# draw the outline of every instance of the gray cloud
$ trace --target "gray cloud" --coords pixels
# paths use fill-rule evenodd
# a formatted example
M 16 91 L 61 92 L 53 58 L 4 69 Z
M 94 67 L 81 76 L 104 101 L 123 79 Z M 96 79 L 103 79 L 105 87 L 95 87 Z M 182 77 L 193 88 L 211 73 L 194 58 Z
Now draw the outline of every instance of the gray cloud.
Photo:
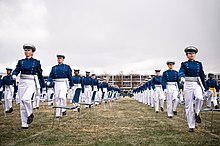
M 29 42 L 35 44 L 38 49 L 34 56 L 41 60 L 44 71 L 45 70 L 44 74 L 48 74 L 52 65 L 56 64 L 56 54 L 61 53 L 66 55 L 66 63 L 70 64 L 73 68 L 80 68 L 83 70 L 92 70 L 98 73 L 107 72 L 112 73 L 116 73 L 122 70 L 126 73 L 133 72 L 151 74 L 155 68 L 166 69 L 165 61 L 172 59 L 176 61 L 176 69 L 179 70 L 179 64 L 186 59 L 183 50 L 187 45 L 196 45 L 199 49 L 197 59 L 203 62 L 205 71 L 210 72 L 220 73 L 219 57 L 220 51 L 220 2 L 217 0 L 160 0 L 156 1 L 152 0 L 113 0 L 109 1 L 101 0 L 83 0 L 79 1 L 71 0 L 59 1 L 49 0 L 45 1 L 41 0 L 0 0 L 0 42 L 1 54 L 0 71 L 4 71 L 5 66 L 10 66 L 14 68 L 18 59 L 23 58 L 22 43 Z

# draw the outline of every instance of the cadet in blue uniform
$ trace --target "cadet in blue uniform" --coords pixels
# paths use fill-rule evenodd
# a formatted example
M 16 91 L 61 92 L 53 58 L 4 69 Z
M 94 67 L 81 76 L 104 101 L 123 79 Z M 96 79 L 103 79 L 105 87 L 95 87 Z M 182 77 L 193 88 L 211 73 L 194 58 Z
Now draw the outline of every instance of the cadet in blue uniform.
M 189 132 L 193 132 L 195 127 L 195 124 L 194 115 L 197 123 L 201 123 L 201 119 L 199 114 L 203 104 L 203 93 L 205 89 L 205 75 L 203 69 L 202 63 L 198 61 L 195 60 L 196 54 L 198 51 L 198 49 L 196 47 L 190 46 L 186 48 L 185 49 L 186 56 L 188 59 L 188 61 L 182 62 L 181 65 L 179 72 L 179 76 L 181 80 L 181 82 L 185 82 L 184 85 L 184 89 L 185 107 L 187 120 L 189 128 Z M 195 116 L 194 114 L 194 110 L 193 105 L 195 102 Z
M 72 71 L 69 65 L 63 64 L 65 57 L 64 55 L 57 55 L 57 59 L 58 65 L 53 66 L 51 70 L 50 75 L 49 75 L 47 84 L 48 84 L 53 81 L 54 81 L 55 94 L 55 98 L 56 106 L 66 106 L 66 99 L 67 91 L 73 87 L 72 75 Z M 56 111 L 56 118 L 59 118 L 63 116 L 61 115 L 66 115 L 66 109 L 62 109 L 62 111 L 60 111 L 60 108 L 57 108 Z
M 77 106 L 77 108 L 73 110 L 76 112 L 78 111 L 79 113 L 80 109 L 81 95 L 81 93 L 84 93 L 84 89 L 83 78 L 79 75 L 79 71 L 81 70 L 78 69 L 74 69 L 74 74 L 75 74 L 72 78 L 74 86 L 73 87 L 73 99 L 72 103 L 76 106 Z
M 179 88 L 179 83 L 178 72 L 172 68 L 174 68 L 175 61 L 167 61 L 167 64 L 169 69 L 164 72 L 163 71 L 162 80 L 162 85 L 163 89 L 166 94 L 167 104 L 167 113 L 169 118 L 171 118 L 174 116 L 172 115 L 177 115 L 177 106 L 179 102 L 178 96 Z
M 218 86 L 216 80 L 214 78 L 214 74 L 210 73 L 208 75 L 209 78 L 206 82 L 206 86 L 208 91 L 206 93 L 207 97 L 207 101 L 206 103 L 208 108 L 211 108 L 211 102 L 213 102 L 215 109 L 216 109 L 220 108 L 218 107 L 217 98 L 217 93 L 219 89 L 218 90 Z
M 162 76 L 160 74 L 160 70 L 155 70 L 156 75 L 152 80 L 152 87 L 154 91 L 154 96 L 155 106 L 155 110 L 157 114 L 159 110 L 159 104 L 160 106 L 161 111 L 164 111 L 164 99 L 165 101 L 164 93 L 162 87 Z
M 20 98 L 20 111 L 22 126 L 23 129 L 27 129 L 28 128 L 28 124 L 32 123 L 34 116 L 32 112 L 32 108 L 31 99 L 32 95 L 37 91 L 36 94 L 40 94 L 40 86 L 39 81 L 40 79 L 43 84 L 42 85 L 42 89 L 43 87 L 45 91 L 45 84 L 44 79 L 42 75 L 42 71 L 40 61 L 33 58 L 33 53 L 34 53 L 36 49 L 35 46 L 34 46 L 30 44 L 25 44 L 24 46 L 23 44 L 24 53 L 26 57 L 27 58 L 19 60 L 16 66 L 16 69 L 13 71 L 12 76 L 13 79 L 16 80 L 16 76 L 20 73 L 21 73 L 20 77 L 20 81 L 18 87 L 18 95 Z
M 54 97 L 54 82 L 53 81 L 48 83 L 47 84 L 47 95 L 48 105 L 51 106 L 53 105 Z
M 12 105 L 12 101 L 15 89 L 16 89 L 16 84 L 15 80 L 12 79 L 12 74 L 11 76 L 12 69 L 8 68 L 6 68 L 7 72 L 7 75 L 3 77 L 2 81 L 4 94 L 5 106 L 5 112 L 7 113 L 11 113 L 13 110 Z
M 95 74 L 92 74 L 92 103 L 97 104 L 98 104 L 99 100 L 98 99 L 98 93 L 97 95 L 98 87 L 98 81 Z
M 92 95 L 92 78 L 90 76 L 90 72 L 86 71 L 86 77 L 83 78 L 84 90 L 85 100 L 85 104 L 88 104 L 84 106 L 87 108 L 89 107 L 90 109 L 91 107 L 92 106 L 88 105 L 92 103 L 91 99 L 92 97 L 91 93 Z
M 102 102 L 105 102 L 108 98 L 108 84 L 106 79 L 104 77 L 101 87 L 102 85 L 102 92 L 103 90 L 102 98 Z
M 1 77 L 2 79 L 2 75 L 0 75 L 0 105 L 2 104 L 2 100 L 3 92 L 2 81 Z

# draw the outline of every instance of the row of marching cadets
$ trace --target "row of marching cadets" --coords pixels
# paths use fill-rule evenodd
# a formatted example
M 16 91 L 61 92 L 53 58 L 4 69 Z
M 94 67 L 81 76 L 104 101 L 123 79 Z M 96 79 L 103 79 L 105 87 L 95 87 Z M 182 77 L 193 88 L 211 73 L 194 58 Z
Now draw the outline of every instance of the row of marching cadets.
M 21 124 L 21 129 L 28 129 L 28 125 L 32 123 L 34 118 L 33 109 L 39 109 L 40 103 L 40 99 L 44 100 L 47 99 L 48 105 L 52 106 L 54 102 L 56 106 L 66 106 L 68 100 L 77 107 L 74 111 L 80 111 L 80 103 L 84 103 L 86 108 L 91 108 L 94 104 L 98 104 L 107 101 L 111 101 L 118 98 L 120 91 L 117 86 L 109 86 L 106 79 L 103 79 L 103 81 L 99 81 L 94 73 L 91 77 L 90 72 L 86 72 L 86 76 L 82 78 L 79 74 L 79 70 L 77 69 L 74 70 L 74 76 L 72 76 L 72 70 L 68 64 L 64 64 L 65 55 L 57 55 L 57 65 L 53 66 L 46 82 L 45 81 L 42 74 L 43 70 L 42 70 L 40 61 L 32 57 L 36 50 L 35 46 L 31 44 L 24 44 L 23 46 L 25 57 L 24 59 L 19 60 L 14 70 L 7 68 L 7 74 L 2 80 L 0 75 L 0 102 L 1 104 L 1 99 L 4 95 L 5 103 L 5 112 L 9 113 L 13 112 L 12 103 L 12 99 L 19 97 Z M 62 108 L 63 109 L 57 108 L 56 111 L 56 117 L 59 118 L 66 114 L 66 109 Z M 19 83 L 16 85 L 17 77 L 20 73 Z
M 177 115 L 177 109 L 178 103 L 185 103 L 185 109 L 187 121 L 188 122 L 189 132 L 194 132 L 195 123 L 201 123 L 201 119 L 200 114 L 204 98 L 206 101 L 206 107 L 211 108 L 213 103 L 215 109 L 218 109 L 218 98 L 219 86 L 214 78 L 214 74 L 208 74 L 208 80 L 205 80 L 205 74 L 203 70 L 203 67 L 201 62 L 195 60 L 196 55 L 198 51 L 197 47 L 190 46 L 184 49 L 186 56 L 188 60 L 181 63 L 181 66 L 178 72 L 173 69 L 175 62 L 173 61 L 167 61 L 168 68 L 169 69 L 163 72 L 162 77 L 160 74 L 160 70 L 155 70 L 156 75 L 152 79 L 148 78 L 144 84 L 133 90 L 134 98 L 140 102 L 149 105 L 153 108 L 155 108 L 156 113 L 158 113 L 160 109 L 163 113 L 164 109 L 164 102 L 166 99 L 167 105 L 167 112 L 168 118 L 172 118 L 175 115 Z M 195 107 L 195 113 L 193 112 Z

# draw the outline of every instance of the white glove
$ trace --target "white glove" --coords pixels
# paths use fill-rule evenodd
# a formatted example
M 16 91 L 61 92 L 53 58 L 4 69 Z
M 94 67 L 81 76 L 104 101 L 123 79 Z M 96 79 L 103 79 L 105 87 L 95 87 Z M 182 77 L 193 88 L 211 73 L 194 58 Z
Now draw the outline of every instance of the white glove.
M 164 89 L 164 93 L 167 93 L 167 89 Z
M 49 86 L 50 84 L 50 82 L 47 82 L 46 85 Z
M 1 87 L 0 90 L 1 93 L 3 91 L 3 87 Z
M 12 79 L 15 80 L 16 80 L 16 75 L 12 75 Z
M 185 78 L 183 77 L 182 76 L 180 81 L 183 83 L 185 82 Z

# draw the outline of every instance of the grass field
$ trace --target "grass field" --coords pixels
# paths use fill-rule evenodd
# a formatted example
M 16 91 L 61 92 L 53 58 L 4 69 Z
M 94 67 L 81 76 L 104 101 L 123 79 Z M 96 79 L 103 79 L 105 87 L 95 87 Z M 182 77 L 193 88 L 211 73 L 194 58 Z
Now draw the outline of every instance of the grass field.
M 126 97 L 112 103 L 111 108 L 109 103 L 104 106 L 104 104 L 96 106 L 95 109 L 82 109 L 81 114 L 75 113 L 71 110 L 67 111 L 67 116 L 63 117 L 59 125 L 59 121 L 55 119 L 54 129 L 52 128 L 53 116 L 53 108 L 43 105 L 42 105 L 38 111 L 34 111 L 35 118 L 33 123 L 29 125 L 29 129 L 25 130 L 20 128 L 20 123 L 19 106 L 14 106 L 14 112 L 5 116 L 1 106 L 0 119 L 0 145 L 20 145 L 22 146 L 27 145 L 31 146 L 44 145 L 104 145 L 102 146 L 111 145 L 160 145 L 164 146 L 169 145 L 202 145 L 209 146 L 213 145 L 220 146 L 220 113 L 214 113 L 213 131 L 210 133 L 210 126 L 211 112 L 207 113 L 208 122 L 204 121 L 205 112 L 202 113 L 202 124 L 197 125 L 194 133 L 189 133 L 184 113 L 183 112 L 183 106 L 178 106 L 178 115 L 171 119 L 167 118 L 166 111 L 156 114 L 153 109 L 130 98 Z

